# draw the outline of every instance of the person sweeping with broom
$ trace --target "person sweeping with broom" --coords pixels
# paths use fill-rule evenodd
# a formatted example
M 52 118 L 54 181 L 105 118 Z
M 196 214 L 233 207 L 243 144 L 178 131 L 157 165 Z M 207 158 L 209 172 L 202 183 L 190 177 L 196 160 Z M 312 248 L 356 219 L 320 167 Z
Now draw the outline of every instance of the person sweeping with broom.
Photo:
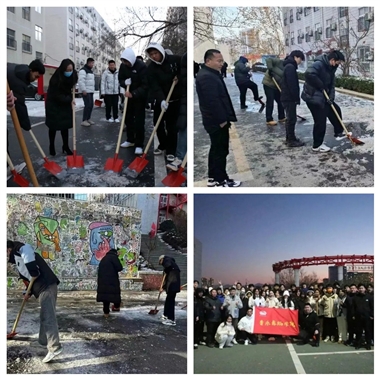
M 49 362 L 62 352 L 63 348 L 60 343 L 56 313 L 57 287 L 60 282 L 44 259 L 40 255 L 35 253 L 31 245 L 9 240 L 7 240 L 7 252 L 8 262 L 16 265 L 18 271 L 21 278 L 28 282 L 34 281 L 29 294 L 25 294 L 25 300 L 29 299 L 33 295 L 39 300 L 40 308 L 40 328 L 38 340 L 31 343 L 32 347 L 43 349 L 48 349 L 48 353 L 42 361 L 45 363 Z
M 161 317 L 163 325 L 176 326 L 175 317 L 175 302 L 176 294 L 180 292 L 181 288 L 180 283 L 180 270 L 173 257 L 162 255 L 159 258 L 159 264 L 162 265 L 164 269 L 165 279 L 161 289 L 160 290 L 160 294 L 164 290 L 166 291 L 167 295 L 164 306 L 163 316 Z

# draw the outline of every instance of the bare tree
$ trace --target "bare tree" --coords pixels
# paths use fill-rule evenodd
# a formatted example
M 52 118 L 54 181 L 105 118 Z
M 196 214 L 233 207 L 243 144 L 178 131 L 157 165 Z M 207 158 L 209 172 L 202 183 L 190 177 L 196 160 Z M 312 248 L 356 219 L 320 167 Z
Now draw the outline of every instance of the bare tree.
M 281 284 L 284 284 L 286 288 L 288 288 L 293 284 L 295 283 L 294 271 L 291 267 L 286 269 L 282 270 L 279 275 L 280 280 L 279 280 Z M 319 278 L 315 272 L 309 273 L 307 273 L 305 269 L 301 268 L 299 272 L 299 276 L 300 284 L 303 283 L 310 285 L 318 282 Z

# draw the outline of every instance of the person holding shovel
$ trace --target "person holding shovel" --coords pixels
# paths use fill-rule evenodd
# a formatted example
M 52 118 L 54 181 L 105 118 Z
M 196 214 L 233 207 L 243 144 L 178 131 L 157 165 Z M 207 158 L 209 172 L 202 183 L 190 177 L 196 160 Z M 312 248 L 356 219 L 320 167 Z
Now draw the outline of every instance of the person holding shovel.
M 121 293 L 119 276 L 119 272 L 122 271 L 123 267 L 118 257 L 121 252 L 119 248 L 113 249 L 112 247 L 100 261 L 98 270 L 97 289 L 97 302 L 103 302 L 103 307 L 104 317 L 108 319 L 110 311 L 110 303 L 113 303 L 112 311 L 116 312 L 120 312 L 121 297 Z
M 62 352 L 63 348 L 60 342 L 56 314 L 57 286 L 60 282 L 49 266 L 41 256 L 35 252 L 31 245 L 11 240 L 7 240 L 7 255 L 9 263 L 15 264 L 21 278 L 29 283 L 34 278 L 34 282 L 31 289 L 31 294 L 25 294 L 24 298 L 28 299 L 33 295 L 39 300 L 40 308 L 40 328 L 38 340 L 31 343 L 31 347 L 48 349 L 48 353 L 42 361 L 45 363 L 49 362 Z
M 167 295 L 164 306 L 163 316 L 161 317 L 163 325 L 176 326 L 175 317 L 175 302 L 176 294 L 180 292 L 181 288 L 180 283 L 180 270 L 173 257 L 162 255 L 159 258 L 159 264 L 163 266 L 164 270 L 165 277 L 165 281 L 160 289 L 160 292 L 166 291 Z

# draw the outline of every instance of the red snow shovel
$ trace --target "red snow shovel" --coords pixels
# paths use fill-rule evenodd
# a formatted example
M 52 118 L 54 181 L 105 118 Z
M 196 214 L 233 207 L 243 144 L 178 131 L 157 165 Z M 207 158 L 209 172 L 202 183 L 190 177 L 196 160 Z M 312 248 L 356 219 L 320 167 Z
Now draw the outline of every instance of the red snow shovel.
M 83 156 L 77 156 L 76 153 L 76 128 L 75 111 L 75 107 L 76 106 L 72 105 L 72 109 L 73 127 L 73 155 L 68 155 L 67 158 L 67 167 L 70 168 L 84 168 L 84 161 Z M 72 95 L 73 99 L 73 102 L 75 102 L 75 87 L 73 87 L 73 91 Z
M 364 142 L 356 138 L 351 136 L 339 115 L 336 109 L 332 103 L 330 105 L 342 127 L 347 137 L 351 142 L 354 145 L 364 145 Z M 329 100 L 329 97 L 325 90 L 323 90 L 323 92 L 327 100 Z
M 163 109 L 161 112 L 144 151 L 143 156 L 135 158 L 135 160 L 129 165 L 127 169 L 127 173 L 130 177 L 135 178 L 140 174 L 147 165 L 149 161 L 146 158 L 147 153 L 153 140 L 155 134 L 160 124 L 162 119 L 165 112 Z M 179 80 L 174 79 L 167 97 L 165 102 L 168 104 L 175 86 Z
M 7 161 L 12 173 L 13 177 L 13 181 L 17 184 L 22 187 L 29 187 L 30 185 L 29 181 L 18 173 L 17 172 L 15 169 L 10 157 L 7 152 Z
M 16 329 L 22 312 L 25 304 L 27 300 L 26 301 L 25 296 L 29 294 L 32 288 L 34 282 L 37 277 L 32 277 L 28 287 L 25 295 L 19 312 L 14 323 L 11 333 L 7 334 L 7 339 L 11 339 L 16 335 L 17 335 Z
M 157 309 L 159 300 L 161 293 L 161 291 L 159 291 L 159 293 L 155 307 L 155 309 L 150 310 L 148 314 L 151 315 L 155 315 L 159 312 L 158 311 Z M 165 277 L 166 277 L 166 273 L 165 273 L 162 280 L 160 288 L 161 289 L 164 283 Z
M 173 171 L 166 176 L 162 181 L 162 182 L 165 186 L 172 187 L 180 187 L 182 183 L 186 181 L 186 177 L 183 176 L 182 173 L 186 164 L 187 160 L 187 152 L 180 167 L 178 171 Z
M 45 169 L 46 169 L 52 174 L 55 176 L 59 176 L 62 172 L 63 170 L 61 166 L 60 166 L 56 163 L 52 161 L 49 161 L 46 156 L 35 136 L 31 129 L 29 132 L 32 137 L 45 162 L 43 165 Z
M 118 158 L 119 152 L 122 136 L 126 116 L 128 100 L 130 98 L 126 97 L 125 98 L 123 112 L 122 121 L 120 127 L 116 150 L 115 154 L 113 158 L 108 158 L 105 164 L 104 170 L 108 171 L 112 171 L 116 173 L 120 173 L 122 169 L 123 164 L 123 160 Z M 129 91 L 130 86 L 128 84 L 126 91 L 126 92 L 130 92 Z

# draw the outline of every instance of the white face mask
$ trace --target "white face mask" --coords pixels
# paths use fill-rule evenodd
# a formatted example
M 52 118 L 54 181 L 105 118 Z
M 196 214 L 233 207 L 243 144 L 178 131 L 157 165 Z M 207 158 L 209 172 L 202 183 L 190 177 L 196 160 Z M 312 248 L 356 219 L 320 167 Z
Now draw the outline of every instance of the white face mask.
M 227 322 L 227 325 L 232 325 L 232 322 Z

